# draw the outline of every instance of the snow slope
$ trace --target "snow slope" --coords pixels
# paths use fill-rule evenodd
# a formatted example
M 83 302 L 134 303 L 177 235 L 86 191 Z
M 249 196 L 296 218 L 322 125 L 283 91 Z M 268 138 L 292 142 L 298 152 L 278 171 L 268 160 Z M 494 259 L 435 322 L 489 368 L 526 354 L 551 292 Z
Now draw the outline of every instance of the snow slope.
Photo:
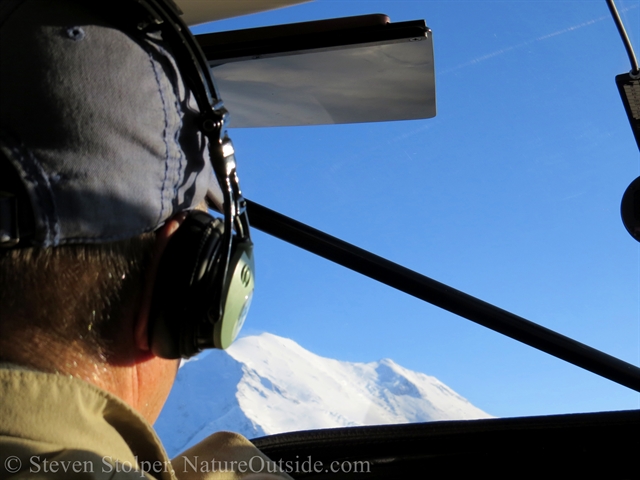
M 491 416 L 476 407 L 435 378 L 405 369 L 388 359 L 370 363 L 350 363 L 318 356 L 304 349 L 292 340 L 265 333 L 240 339 L 225 352 L 215 351 L 187 363 L 181 368 L 175 385 L 164 409 L 155 426 L 170 455 L 174 455 L 218 430 L 236 431 L 250 438 L 288 431 L 347 426 L 434 421 L 441 420 L 487 418 Z

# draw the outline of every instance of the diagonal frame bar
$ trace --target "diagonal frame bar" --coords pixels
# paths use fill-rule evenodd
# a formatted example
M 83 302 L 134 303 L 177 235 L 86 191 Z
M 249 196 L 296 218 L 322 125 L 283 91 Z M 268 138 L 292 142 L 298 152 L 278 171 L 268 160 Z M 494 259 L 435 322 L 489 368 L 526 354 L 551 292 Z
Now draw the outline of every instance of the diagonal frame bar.
M 481 325 L 636 391 L 640 392 L 640 368 L 546 328 L 439 282 L 311 227 L 251 201 L 247 200 L 247 208 L 252 227 L 373 279 Z

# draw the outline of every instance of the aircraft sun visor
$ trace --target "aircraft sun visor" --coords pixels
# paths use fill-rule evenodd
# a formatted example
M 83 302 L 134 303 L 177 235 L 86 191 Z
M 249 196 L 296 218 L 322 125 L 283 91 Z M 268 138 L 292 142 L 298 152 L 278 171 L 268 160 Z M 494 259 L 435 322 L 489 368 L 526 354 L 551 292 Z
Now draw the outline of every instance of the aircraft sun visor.
M 207 58 L 224 103 L 230 114 L 230 127 L 292 126 L 373 122 L 430 118 L 436 115 L 434 61 L 431 31 L 422 20 L 393 23 L 384 14 L 363 16 L 200 35 L 197 38 Z
M 260 12 L 307 2 L 312 0 L 243 0 L 239 1 L 221 0 L 174 0 L 182 12 L 182 17 L 185 23 L 190 26 L 223 19 Z

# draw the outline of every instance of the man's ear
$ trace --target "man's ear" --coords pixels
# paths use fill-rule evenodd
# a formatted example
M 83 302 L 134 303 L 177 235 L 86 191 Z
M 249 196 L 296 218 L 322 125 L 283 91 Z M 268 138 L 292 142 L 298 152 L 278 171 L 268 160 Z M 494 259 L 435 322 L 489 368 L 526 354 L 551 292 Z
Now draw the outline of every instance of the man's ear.
M 166 222 L 156 233 L 156 243 L 155 248 L 147 269 L 139 311 L 135 319 L 134 330 L 134 340 L 137 348 L 141 351 L 150 353 L 149 336 L 149 317 L 155 282 L 161 258 L 171 237 L 177 230 L 186 217 L 187 213 L 181 213 Z

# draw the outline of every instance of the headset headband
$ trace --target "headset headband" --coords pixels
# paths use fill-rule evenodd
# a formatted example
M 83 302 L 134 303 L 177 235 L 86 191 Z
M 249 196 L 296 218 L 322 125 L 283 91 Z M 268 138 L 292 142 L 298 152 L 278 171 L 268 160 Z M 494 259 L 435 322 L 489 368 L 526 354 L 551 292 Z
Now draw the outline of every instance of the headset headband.
M 223 104 L 201 48 L 180 16 L 178 7 L 170 0 L 134 0 L 149 13 L 149 24 L 139 24 L 138 28 L 143 31 L 149 28 L 159 28 L 163 34 L 163 38 L 170 46 L 180 72 L 186 84 L 192 92 L 202 116 L 201 129 L 209 141 L 209 149 L 212 166 L 223 195 L 224 232 L 222 242 L 222 257 L 225 265 L 218 271 L 218 278 L 222 281 L 228 277 L 230 260 L 235 230 L 238 242 L 250 239 L 246 203 L 240 191 L 233 146 L 223 129 L 229 114 Z M 214 207 L 212 200 L 207 198 L 209 206 Z

